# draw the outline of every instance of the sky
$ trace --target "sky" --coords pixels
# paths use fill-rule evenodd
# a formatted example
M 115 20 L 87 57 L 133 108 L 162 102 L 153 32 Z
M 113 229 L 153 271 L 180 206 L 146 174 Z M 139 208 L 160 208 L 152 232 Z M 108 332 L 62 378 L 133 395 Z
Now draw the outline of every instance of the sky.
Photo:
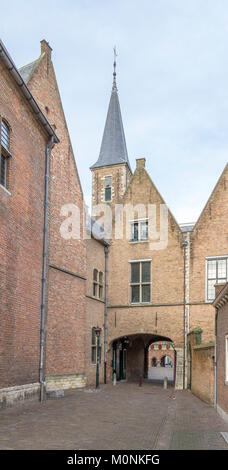
M 227 0 L 135 0 L 53 0 L 11 0 L 1 3 L 1 38 L 18 68 L 36 59 L 40 54 L 40 40 L 46 39 L 53 50 L 53 61 L 85 199 L 88 204 L 91 198 L 91 173 L 89 168 L 98 158 L 112 86 L 113 60 L 113 46 L 117 48 L 117 84 L 130 163 L 135 170 L 135 159 L 145 157 L 147 171 L 179 223 L 196 221 L 228 160 L 228 4 Z

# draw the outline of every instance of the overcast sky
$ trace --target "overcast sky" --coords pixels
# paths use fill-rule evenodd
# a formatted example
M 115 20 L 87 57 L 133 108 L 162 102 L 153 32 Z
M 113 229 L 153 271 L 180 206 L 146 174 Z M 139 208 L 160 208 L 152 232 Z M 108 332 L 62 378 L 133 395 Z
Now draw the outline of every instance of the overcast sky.
M 1 37 L 18 68 L 34 60 L 40 55 L 40 40 L 46 39 L 53 49 L 53 60 L 85 198 L 90 201 L 91 176 L 89 166 L 97 160 L 103 132 L 112 85 L 113 45 L 117 46 L 117 83 L 128 151 L 131 167 L 135 170 L 135 158 L 145 157 L 147 170 L 178 222 L 191 222 L 197 219 L 228 160 L 228 0 L 67 0 L 63 1 L 57 0 L 10 0 L 1 4 Z

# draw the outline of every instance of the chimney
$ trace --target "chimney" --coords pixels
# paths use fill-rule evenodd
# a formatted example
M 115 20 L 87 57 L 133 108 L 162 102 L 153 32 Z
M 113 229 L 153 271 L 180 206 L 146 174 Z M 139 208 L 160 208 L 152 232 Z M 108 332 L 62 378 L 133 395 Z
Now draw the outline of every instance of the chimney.
M 41 42 L 41 54 L 46 53 L 48 57 L 48 58 L 52 59 L 51 58 L 52 49 L 47 41 L 43 39 L 43 40 L 39 41 Z
M 136 168 L 139 169 L 145 168 L 145 164 L 146 160 L 145 158 L 140 158 L 136 159 Z

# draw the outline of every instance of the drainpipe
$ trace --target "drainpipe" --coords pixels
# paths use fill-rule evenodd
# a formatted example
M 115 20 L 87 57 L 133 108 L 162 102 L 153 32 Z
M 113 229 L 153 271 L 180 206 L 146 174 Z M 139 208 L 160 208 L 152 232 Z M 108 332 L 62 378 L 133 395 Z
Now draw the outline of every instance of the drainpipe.
M 183 289 L 184 293 L 183 304 L 184 309 L 183 310 L 183 389 L 185 389 L 185 379 L 186 359 L 186 249 L 188 245 L 188 243 L 189 242 L 186 241 L 182 242 L 182 246 L 184 249 L 184 284 Z
M 215 345 L 214 362 L 214 407 L 216 410 L 217 406 L 217 369 L 217 324 L 218 310 L 216 307 L 215 322 Z
M 44 376 L 44 367 L 45 345 L 45 316 L 46 296 L 47 274 L 47 253 L 48 231 L 48 217 L 49 187 L 49 176 L 50 156 L 51 150 L 54 145 L 55 141 L 54 137 L 52 136 L 46 147 L 45 154 L 45 186 L 44 209 L 44 217 L 43 240 L 43 256 L 42 279 L 42 290 L 41 313 L 41 318 L 40 341 L 40 366 L 39 370 L 40 384 L 40 401 L 42 402 L 44 398 L 44 389 L 45 385 Z
M 107 321 L 108 317 L 107 312 L 108 299 L 107 290 L 108 285 L 107 281 L 108 269 L 108 256 L 109 250 L 108 246 L 105 246 L 104 250 L 105 254 L 105 297 L 104 316 L 104 384 L 108 383 L 107 382 L 106 374 L 107 364 Z

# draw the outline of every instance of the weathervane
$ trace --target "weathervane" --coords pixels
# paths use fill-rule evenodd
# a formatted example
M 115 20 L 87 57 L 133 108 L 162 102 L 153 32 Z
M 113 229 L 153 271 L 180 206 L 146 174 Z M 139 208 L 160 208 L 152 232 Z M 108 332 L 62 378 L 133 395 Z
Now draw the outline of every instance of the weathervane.
M 114 66 L 113 79 L 113 90 L 117 90 L 116 81 L 116 59 L 117 55 L 116 51 L 116 47 L 115 45 L 113 50 L 114 52 L 114 61 L 113 68 Z

